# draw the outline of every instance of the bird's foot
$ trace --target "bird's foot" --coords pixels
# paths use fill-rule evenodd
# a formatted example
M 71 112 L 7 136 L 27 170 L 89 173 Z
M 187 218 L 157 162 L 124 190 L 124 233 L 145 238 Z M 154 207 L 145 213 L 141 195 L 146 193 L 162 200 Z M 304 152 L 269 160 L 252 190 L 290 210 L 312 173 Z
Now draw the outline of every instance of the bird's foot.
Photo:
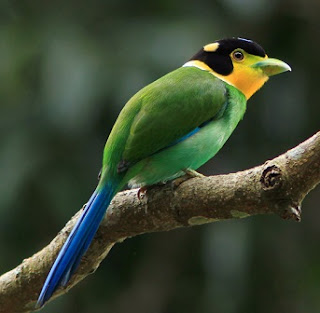
M 185 169 L 184 171 L 186 175 L 187 175 L 191 178 L 196 178 L 194 177 L 202 178 L 206 176 L 194 170 L 190 169 Z
M 147 189 L 147 186 L 146 186 L 139 188 L 139 189 L 137 193 L 137 196 L 140 201 L 141 199 L 141 195 L 145 195 L 147 191 L 148 187 Z
M 192 178 L 199 177 L 197 178 L 202 178 L 206 176 L 202 174 L 197 172 L 197 171 L 190 169 L 186 169 L 182 171 L 186 174 L 173 180 L 171 184 L 172 188 L 175 189 L 181 184 L 186 181 Z
M 165 182 L 158 182 L 158 183 L 151 185 L 144 186 L 139 188 L 138 193 L 137 191 L 137 196 L 140 201 L 142 197 L 146 195 L 147 192 L 154 188 L 165 185 L 167 183 Z
M 81 210 L 85 210 L 87 206 L 87 203 L 86 203 L 82 206 Z

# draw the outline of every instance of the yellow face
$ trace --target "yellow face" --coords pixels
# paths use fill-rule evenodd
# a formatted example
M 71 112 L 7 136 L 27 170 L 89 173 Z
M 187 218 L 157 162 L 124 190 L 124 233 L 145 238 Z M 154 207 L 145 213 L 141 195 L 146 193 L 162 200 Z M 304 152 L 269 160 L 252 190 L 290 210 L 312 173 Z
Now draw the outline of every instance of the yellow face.
M 247 100 L 259 89 L 262 87 L 269 77 L 259 68 L 250 67 L 260 61 L 268 59 L 266 58 L 248 54 L 245 52 L 243 52 L 244 57 L 243 60 L 236 60 L 232 54 L 240 49 L 238 49 L 231 53 L 233 66 L 233 70 L 231 74 L 226 75 L 222 75 L 218 73 L 213 70 L 206 64 L 202 61 L 198 60 L 193 60 L 188 62 L 183 66 L 194 66 L 204 70 L 208 71 L 220 79 L 235 87 L 242 92 L 245 96 Z
M 196 61 L 199 68 L 204 66 L 211 72 L 216 76 L 221 79 L 232 85 L 241 91 L 246 97 L 248 99 L 259 89 L 261 88 L 268 79 L 268 77 L 261 69 L 252 67 L 255 64 L 268 58 L 266 54 L 264 57 L 249 54 L 241 48 L 238 48 L 231 52 L 229 56 L 233 64 L 233 70 L 231 74 L 226 75 L 222 75 L 216 72 L 212 69 L 206 64 L 198 60 Z M 219 42 L 214 42 L 216 43 L 211 43 L 204 46 L 203 50 L 207 52 L 216 52 L 219 48 Z
M 229 39 L 225 39 L 212 43 L 206 45 L 183 66 L 194 66 L 211 73 L 215 76 L 233 86 L 242 92 L 248 99 L 258 90 L 262 87 L 269 77 L 283 72 L 291 70 L 290 66 L 281 60 L 268 58 L 262 47 L 250 40 L 239 38 L 233 38 Z
M 257 90 L 259 90 L 270 77 L 291 70 L 290 66 L 281 60 L 269 58 L 261 46 L 251 40 L 240 38 L 229 38 L 220 40 L 206 45 L 186 63 L 182 66 L 194 66 L 209 72 L 220 79 L 240 90 L 248 100 Z
M 265 74 L 261 68 L 254 67 L 255 64 L 264 60 L 268 59 L 268 56 L 262 57 L 246 53 L 243 49 L 235 49 L 230 55 L 233 65 L 233 69 L 232 73 L 226 76 L 223 76 L 217 73 L 215 73 L 216 76 L 239 89 L 246 97 L 248 99 L 259 89 L 263 86 L 266 81 L 268 80 L 269 76 Z

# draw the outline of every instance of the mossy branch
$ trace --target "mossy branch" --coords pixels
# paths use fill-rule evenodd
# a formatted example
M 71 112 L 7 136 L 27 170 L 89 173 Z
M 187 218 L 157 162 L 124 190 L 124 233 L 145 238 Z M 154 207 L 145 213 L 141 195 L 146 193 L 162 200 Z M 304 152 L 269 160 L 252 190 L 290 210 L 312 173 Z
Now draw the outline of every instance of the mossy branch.
M 125 191 L 118 194 L 113 200 L 94 240 L 88 252 L 83 258 L 79 268 L 67 286 L 58 290 L 53 298 L 62 295 L 88 275 L 94 272 L 116 242 L 121 242 L 126 238 L 150 232 L 167 231 L 180 227 L 185 227 L 207 223 L 225 219 L 248 217 L 257 214 L 276 214 L 285 219 L 301 220 L 301 204 L 306 195 L 320 182 L 320 131 L 306 141 L 285 153 L 259 166 L 243 171 L 226 175 L 219 175 L 208 177 L 197 177 L 190 179 L 180 179 L 162 186 L 154 186 L 139 200 L 137 196 L 137 190 Z M 40 290 L 54 260 L 80 214 L 79 211 L 57 235 L 50 244 L 15 268 L 0 277 L 0 313 L 33 311 Z

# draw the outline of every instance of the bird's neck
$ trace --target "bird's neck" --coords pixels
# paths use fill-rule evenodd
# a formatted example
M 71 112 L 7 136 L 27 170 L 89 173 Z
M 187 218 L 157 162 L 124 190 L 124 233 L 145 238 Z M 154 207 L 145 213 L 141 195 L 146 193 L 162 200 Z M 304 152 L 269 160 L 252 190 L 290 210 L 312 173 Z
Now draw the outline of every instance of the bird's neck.
M 201 61 L 197 60 L 191 60 L 184 64 L 183 67 L 195 67 L 205 71 L 207 71 L 221 80 L 233 86 L 242 92 L 245 96 L 247 100 L 258 90 L 261 88 L 268 79 L 268 77 L 257 72 L 253 78 L 253 73 L 247 74 L 245 68 L 239 68 L 235 69 L 231 74 L 225 76 L 218 73 L 212 70 L 208 65 Z M 250 76 L 250 79 L 245 78 Z

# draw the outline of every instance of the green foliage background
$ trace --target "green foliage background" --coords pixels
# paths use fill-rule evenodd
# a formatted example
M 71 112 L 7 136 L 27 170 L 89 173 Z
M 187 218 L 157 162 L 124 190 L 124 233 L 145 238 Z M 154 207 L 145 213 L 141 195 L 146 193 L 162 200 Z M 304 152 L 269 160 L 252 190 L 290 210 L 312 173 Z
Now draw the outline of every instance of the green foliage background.
M 296 145 L 319 129 L 320 2 L 316 0 L 222 0 L 186 2 L 181 0 L 143 1 L 73 1 L 17 1 L 1 0 L 0 5 L 0 242 L 1 251 L 0 272 L 6 272 L 47 244 L 88 198 L 96 185 L 104 143 L 119 112 L 129 97 L 146 84 L 181 65 L 203 45 L 223 37 L 238 36 L 254 39 L 263 45 L 269 55 L 285 60 L 292 66 L 294 72 L 275 77 L 250 100 L 246 116 L 219 155 L 201 169 L 204 174 L 226 173 L 258 165 Z M 114 248 L 96 273 L 71 290 L 68 294 L 47 305 L 41 312 L 76 312 L 149 313 L 194 312 L 198 313 L 297 312 L 320 312 L 320 188 L 310 194 L 304 203 L 302 223 L 285 222 L 274 216 L 260 216 L 242 220 L 226 221 L 200 227 L 142 236 L 128 240 Z

